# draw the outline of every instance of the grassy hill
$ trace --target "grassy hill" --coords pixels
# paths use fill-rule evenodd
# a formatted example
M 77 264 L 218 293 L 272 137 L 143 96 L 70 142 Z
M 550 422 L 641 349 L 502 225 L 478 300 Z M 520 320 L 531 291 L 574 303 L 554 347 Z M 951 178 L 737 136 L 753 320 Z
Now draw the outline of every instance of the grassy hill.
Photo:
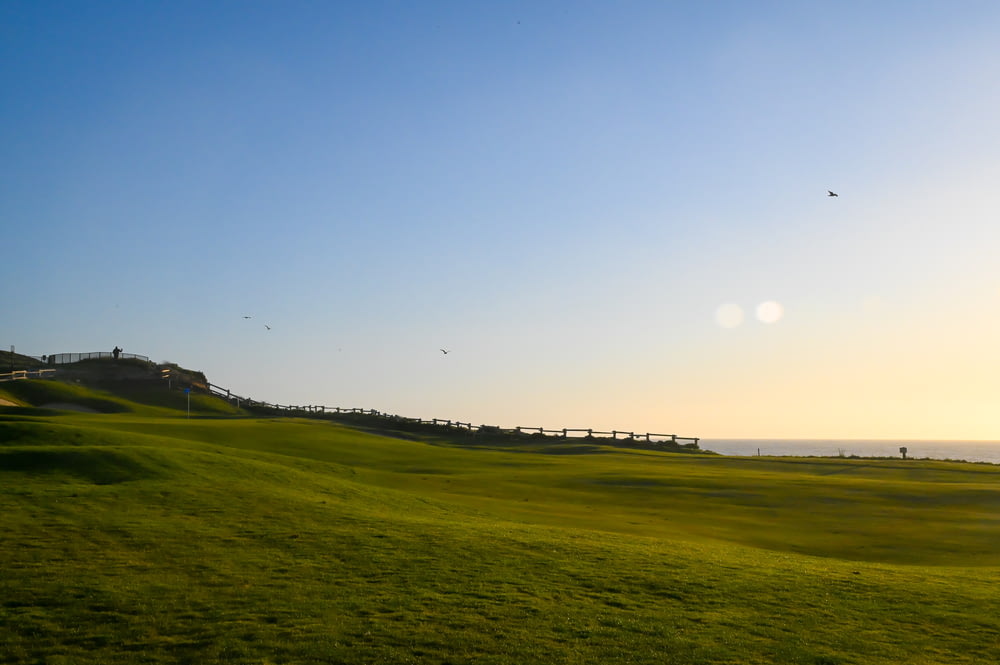
M 110 413 L 133 413 L 147 415 L 177 415 L 178 411 L 187 412 L 189 401 L 192 415 L 235 415 L 243 413 L 227 401 L 206 393 L 204 376 L 199 372 L 194 372 L 172 365 L 174 380 L 170 385 L 164 381 L 158 366 L 136 360 L 88 360 L 57 368 L 57 379 L 23 380 L 0 383 L 0 397 L 17 405 Z M 182 389 L 194 387 L 189 396 Z
M 106 414 L 0 408 L 0 663 L 789 663 L 796 664 L 1000 662 L 1000 469 L 993 466 L 928 461 L 736 458 L 609 448 L 468 448 L 442 437 L 392 438 L 323 420 L 224 416 L 211 408 L 188 420 L 184 411 L 85 388 L 0 385 L 7 394 L 29 404 L 32 390 L 79 390 L 71 398 L 107 401 Z

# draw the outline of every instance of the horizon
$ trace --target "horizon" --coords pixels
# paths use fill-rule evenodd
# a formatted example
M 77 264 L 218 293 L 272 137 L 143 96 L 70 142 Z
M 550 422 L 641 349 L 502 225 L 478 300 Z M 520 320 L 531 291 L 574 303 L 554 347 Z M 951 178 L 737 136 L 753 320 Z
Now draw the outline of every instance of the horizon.
M 76 5 L 12 2 L 0 6 L 0 82 L 9 93 L 0 107 L 0 210 L 7 250 L 0 269 L 0 299 L 9 315 L 0 344 L 41 354 L 121 349 L 161 362 L 178 362 L 241 394 L 274 403 L 341 405 L 423 417 L 527 426 L 620 427 L 708 439 L 1000 441 L 1000 348 L 1000 273 L 995 266 L 1000 94 L 990 83 L 1000 76 L 1000 5 L 968 2 L 845 2 L 833 13 L 815 5 L 639 2 L 627 5 L 514 3 L 483 7 L 449 3 L 269 4 Z
M 833 444 L 843 443 L 890 444 L 902 443 L 956 445 L 969 444 L 1000 444 L 1000 439 L 942 439 L 858 437 L 852 438 L 823 438 L 795 436 L 783 437 L 704 437 L 673 432 L 648 432 L 652 436 L 675 436 L 679 440 L 694 440 L 700 443 L 706 442 L 785 443 Z M 237 399 L 251 399 L 257 402 L 290 409 L 308 407 L 352 409 L 374 410 L 384 415 L 395 415 L 408 418 L 432 419 L 419 414 L 389 414 L 378 409 L 371 409 L 361 406 L 349 407 L 345 405 L 325 405 L 312 402 L 295 405 L 284 405 L 264 399 L 258 399 L 253 396 L 240 394 L 238 390 L 229 389 Z M 506 429 L 518 427 L 530 430 L 540 426 L 517 425 L 506 423 L 469 423 L 476 426 L 494 426 Z M 632 432 L 641 438 L 647 433 L 634 429 L 619 429 L 599 430 L 594 428 L 595 434 L 609 434 L 615 431 L 622 433 Z M 563 428 L 548 423 L 540 425 L 546 432 L 555 431 Z M 17 354 L 29 358 L 39 359 L 49 354 L 23 354 L 17 351 Z M 186 367 L 181 363 L 170 363 L 180 365 L 185 371 L 200 372 L 197 368 Z M 577 432 L 585 428 L 573 426 L 566 426 L 570 431 Z M 450 422 L 463 423 L 470 422 L 457 418 L 451 418 Z M 74 354 L 106 353 L 108 352 L 92 352 L 66 352 Z M 569 438 L 583 438 L 576 433 Z M 209 379 L 208 383 L 220 388 Z M 134 355 L 149 358 L 143 354 L 134 354 Z M 8 353 L 1 349 L 0 353 Z
M 918 444 L 937 444 L 946 446 L 967 444 L 978 445 L 1000 445 L 1000 439 L 942 439 L 861 437 L 855 438 L 775 437 L 710 437 L 690 436 L 675 432 L 649 432 L 649 436 L 674 436 L 680 441 L 692 440 L 699 442 L 699 447 L 706 442 L 718 442 L 756 444 L 768 443 L 781 444 L 855 444 L 859 443 L 872 445 L 909 443 Z M 285 409 L 321 408 L 330 409 L 362 409 L 366 411 L 375 411 L 382 415 L 421 419 L 426 421 L 432 419 L 419 414 L 390 414 L 379 410 L 362 407 L 350 407 L 343 405 L 326 405 L 315 403 L 295 405 L 283 405 L 233 391 L 234 399 L 245 399 Z M 498 427 L 505 429 L 521 428 L 526 430 L 539 429 L 538 425 L 533 426 L 486 422 L 470 424 L 475 426 Z M 619 429 L 599 430 L 594 427 L 594 434 L 599 435 L 633 432 L 640 439 L 648 433 L 633 429 Z M 566 428 L 572 432 L 570 438 L 585 438 L 578 433 L 587 428 L 571 425 Z M 16 351 L 16 355 L 38 360 L 49 354 L 25 354 Z M 563 428 L 548 423 L 540 426 L 546 432 L 555 432 Z M 463 424 L 467 422 L 460 418 L 444 419 L 438 418 L 437 420 Z M 195 368 L 185 367 L 182 363 L 170 363 L 179 365 L 185 372 L 201 372 Z M 110 352 L 68 352 L 64 355 L 73 354 L 108 353 Z M 149 358 L 141 354 L 136 354 L 127 360 Z M 221 387 L 212 383 L 209 378 L 208 383 L 216 387 Z M 53 369 L 57 369 L 62 364 L 57 364 Z M 149 359 L 150 363 L 161 364 L 154 361 Z M 211 393 L 223 399 L 222 395 Z M 9 352 L 0 350 L 4 354 Z

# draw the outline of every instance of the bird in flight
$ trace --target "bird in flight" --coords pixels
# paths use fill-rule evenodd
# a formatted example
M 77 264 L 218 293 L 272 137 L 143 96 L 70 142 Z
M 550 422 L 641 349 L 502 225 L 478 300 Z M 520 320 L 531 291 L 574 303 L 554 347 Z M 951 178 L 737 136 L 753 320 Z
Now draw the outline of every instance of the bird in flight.
M 268 330 L 271 330 L 271 327 L 269 325 L 265 324 L 265 328 Z
M 253 317 L 251 316 L 244 316 L 242 318 L 246 319 L 250 319 Z
M 441 352 L 446 355 L 450 352 L 449 351 L 444 349 L 440 349 Z
M 828 197 L 839 197 L 839 195 L 838 194 L 833 192 L 833 191 L 828 190 Z

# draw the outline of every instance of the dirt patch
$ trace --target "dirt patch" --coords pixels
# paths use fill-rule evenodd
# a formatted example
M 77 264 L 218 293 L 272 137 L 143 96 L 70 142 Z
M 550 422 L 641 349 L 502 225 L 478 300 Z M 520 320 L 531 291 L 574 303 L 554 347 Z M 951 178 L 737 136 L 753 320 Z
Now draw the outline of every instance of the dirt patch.
M 4 398 L 0 397 L 0 406 L 20 406 L 20 405 L 14 402 Z

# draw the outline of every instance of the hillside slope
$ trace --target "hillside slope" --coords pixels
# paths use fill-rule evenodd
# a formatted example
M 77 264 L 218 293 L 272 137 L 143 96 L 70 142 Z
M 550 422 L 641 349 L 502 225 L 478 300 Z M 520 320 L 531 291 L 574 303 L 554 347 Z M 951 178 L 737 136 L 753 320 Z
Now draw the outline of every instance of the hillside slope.
M 924 462 L 807 461 L 717 458 L 607 449 L 584 455 L 478 450 L 380 436 L 317 420 L 252 418 L 201 420 L 130 413 L 33 415 L 0 413 L 0 639 L 7 663 L 65 662 L 388 663 L 975 663 L 1000 661 L 1000 560 L 996 551 L 998 470 L 991 466 Z
M 149 415 L 187 415 L 188 411 L 194 416 L 217 415 L 238 415 L 244 412 L 221 398 L 201 392 L 184 393 L 182 385 L 169 387 L 154 368 L 143 367 L 137 370 L 115 368 L 111 371 L 96 372 L 78 369 L 60 370 L 58 379 L 31 379 L 0 383 L 0 397 L 16 405 L 64 410 L 104 413 L 133 413 Z

